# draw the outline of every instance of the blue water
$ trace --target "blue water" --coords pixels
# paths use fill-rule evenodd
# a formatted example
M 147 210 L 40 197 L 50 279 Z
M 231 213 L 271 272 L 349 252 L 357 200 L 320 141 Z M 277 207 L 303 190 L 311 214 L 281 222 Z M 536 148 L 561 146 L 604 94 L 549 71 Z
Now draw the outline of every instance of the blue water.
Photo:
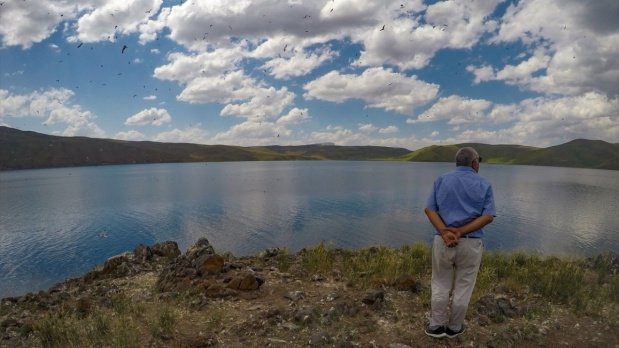
M 325 241 L 332 241 L 337 247 L 356 248 L 382 244 L 394 247 L 416 242 L 430 243 L 433 230 L 422 209 L 435 177 L 455 167 L 448 163 L 322 161 L 295 162 L 249 162 L 133 165 L 32 170 L 0 172 L 0 298 L 44 290 L 68 277 L 79 276 L 116 254 L 132 250 L 140 243 L 148 245 L 169 240 L 177 241 L 183 252 L 202 236 L 206 236 L 218 252 L 229 251 L 238 256 L 255 254 L 269 247 L 286 247 L 294 251 Z M 619 171 L 483 164 L 479 173 L 493 183 L 498 216 L 486 229 L 485 245 L 488 250 L 506 250 L 524 249 L 544 254 L 563 254 L 593 256 L 605 250 L 619 251 L 619 197 Z M 107 238 L 98 237 L 103 230 L 107 230 Z

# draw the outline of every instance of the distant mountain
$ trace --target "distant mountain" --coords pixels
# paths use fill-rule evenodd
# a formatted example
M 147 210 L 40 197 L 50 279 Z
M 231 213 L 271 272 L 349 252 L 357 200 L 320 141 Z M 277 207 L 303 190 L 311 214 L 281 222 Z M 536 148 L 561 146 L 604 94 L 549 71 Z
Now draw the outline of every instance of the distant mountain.
M 235 161 L 309 160 L 394 160 L 411 152 L 407 149 L 371 146 L 339 146 L 324 144 L 297 146 L 280 146 L 246 147 L 219 145 L 207 145 L 151 142 L 147 141 L 127 141 L 81 137 L 67 137 L 53 136 L 0 126 L 0 170 L 25 169 L 98 165 L 146 163 L 197 162 Z
M 537 165 L 607 169 L 619 170 L 619 144 L 611 144 L 603 141 L 578 139 L 564 144 L 547 148 L 541 148 L 513 145 L 493 145 L 472 143 L 440 146 L 430 146 L 412 152 L 408 149 L 376 146 L 337 146 L 329 143 L 295 146 L 264 146 L 248 147 L 217 145 L 206 145 L 175 143 L 163 143 L 144 141 L 127 141 L 81 137 L 67 137 L 53 136 L 0 126 L 0 170 L 25 169 L 98 165 L 146 163 L 198 162 L 239 161 L 314 160 L 381 160 L 437 162 L 453 162 L 457 149 L 463 146 L 473 146 L 483 158 L 483 162 L 490 163 Z
M 540 148 L 515 145 L 493 145 L 474 143 L 467 143 L 443 146 L 430 146 L 415 151 L 403 157 L 408 161 L 441 162 L 453 162 L 458 148 L 468 146 L 475 148 L 482 158 L 484 163 L 514 164 L 589 168 L 619 170 L 619 143 L 613 144 L 598 140 L 577 139 L 567 143 L 547 148 Z

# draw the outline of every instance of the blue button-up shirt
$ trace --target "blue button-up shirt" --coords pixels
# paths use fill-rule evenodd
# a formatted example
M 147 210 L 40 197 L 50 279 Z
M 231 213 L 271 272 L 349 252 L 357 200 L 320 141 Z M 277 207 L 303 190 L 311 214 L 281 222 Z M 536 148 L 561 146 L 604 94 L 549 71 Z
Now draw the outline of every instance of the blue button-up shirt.
M 444 174 L 438 177 L 434 183 L 432 190 L 426 202 L 426 207 L 437 212 L 447 227 L 460 227 L 472 221 L 482 215 L 489 215 L 496 216 L 496 213 L 492 188 L 490 182 L 477 174 L 473 168 L 465 166 L 458 166 L 455 170 Z M 483 228 L 469 233 L 466 236 L 475 237 L 483 237 Z M 441 235 L 438 231 L 434 230 L 436 234 Z

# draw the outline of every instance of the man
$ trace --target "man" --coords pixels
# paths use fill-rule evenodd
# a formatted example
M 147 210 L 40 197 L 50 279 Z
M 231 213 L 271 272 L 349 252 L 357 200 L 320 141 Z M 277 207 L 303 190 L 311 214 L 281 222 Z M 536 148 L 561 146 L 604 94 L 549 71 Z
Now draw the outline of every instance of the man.
M 496 213 L 491 183 L 477 174 L 482 159 L 472 147 L 462 147 L 456 154 L 456 170 L 444 174 L 438 177 L 427 200 L 425 212 L 435 229 L 432 254 L 431 315 L 430 322 L 424 332 L 429 336 L 439 338 L 447 337 L 452 338 L 462 334 L 465 330 L 464 320 L 482 258 L 483 248 L 482 239 L 484 226 L 492 222 Z M 448 311 L 450 292 L 453 285 L 453 295 L 450 315 Z

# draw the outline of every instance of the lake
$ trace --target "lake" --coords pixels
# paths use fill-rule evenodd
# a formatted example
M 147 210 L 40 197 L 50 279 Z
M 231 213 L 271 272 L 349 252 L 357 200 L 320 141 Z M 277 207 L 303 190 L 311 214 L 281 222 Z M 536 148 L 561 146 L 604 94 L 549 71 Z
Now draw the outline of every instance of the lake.
M 0 298 L 44 290 L 68 277 L 79 276 L 113 256 L 133 249 L 141 243 L 149 245 L 168 240 L 177 241 L 182 252 L 205 235 L 218 252 L 231 251 L 235 256 L 253 255 L 270 247 L 285 247 L 294 251 L 326 241 L 343 248 L 359 248 L 380 244 L 396 247 L 417 242 L 430 243 L 433 230 L 423 211 L 432 183 L 438 175 L 456 168 L 452 163 L 383 162 L 357 161 L 300 161 L 296 162 L 244 162 L 130 165 L 31 170 L 0 172 Z M 498 217 L 486 229 L 484 241 L 487 250 L 510 250 L 523 249 L 546 255 L 551 254 L 593 256 L 607 250 L 619 251 L 619 171 L 489 164 L 481 163 L 480 174 L 493 183 Z M 108 237 L 99 237 L 105 229 Z

